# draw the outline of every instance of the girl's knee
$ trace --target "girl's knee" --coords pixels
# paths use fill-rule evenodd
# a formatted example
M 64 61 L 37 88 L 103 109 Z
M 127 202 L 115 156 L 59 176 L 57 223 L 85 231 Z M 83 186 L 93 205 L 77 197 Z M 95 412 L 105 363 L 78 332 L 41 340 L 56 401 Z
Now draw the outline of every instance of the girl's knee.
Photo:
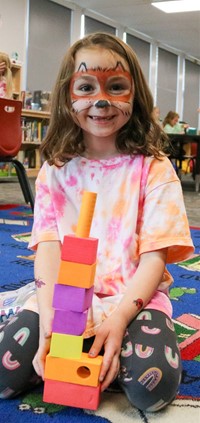
M 23 391 L 28 389 L 30 384 L 35 376 L 35 373 L 32 365 L 32 361 L 38 347 L 39 329 L 38 314 L 31 311 L 24 310 L 13 317 L 6 322 L 0 333 L 0 398 L 5 399 L 12 398 Z
M 152 368 L 145 372 L 136 380 L 133 379 L 123 383 L 119 382 L 125 393 L 128 399 L 133 406 L 143 411 L 154 412 L 158 411 L 170 404 L 176 396 L 180 384 L 181 376 L 180 372 L 175 372 L 169 376 L 167 373 L 163 374 L 159 373 L 158 369 Z

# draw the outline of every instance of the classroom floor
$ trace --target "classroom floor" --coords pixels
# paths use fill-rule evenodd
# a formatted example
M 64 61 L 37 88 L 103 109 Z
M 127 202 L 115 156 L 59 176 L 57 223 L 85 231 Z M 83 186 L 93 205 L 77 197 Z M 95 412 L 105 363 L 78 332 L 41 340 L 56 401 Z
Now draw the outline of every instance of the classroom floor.
M 182 178 L 182 186 L 185 204 L 186 209 L 188 217 L 189 223 L 192 226 L 200 226 L 200 192 L 196 194 L 195 189 L 194 182 L 192 179 L 191 175 L 184 175 Z M 4 204 L 8 203 L 15 204 L 25 204 L 24 201 L 20 186 L 16 178 L 0 178 L 0 204 Z M 34 193 L 35 178 L 30 178 L 30 182 Z

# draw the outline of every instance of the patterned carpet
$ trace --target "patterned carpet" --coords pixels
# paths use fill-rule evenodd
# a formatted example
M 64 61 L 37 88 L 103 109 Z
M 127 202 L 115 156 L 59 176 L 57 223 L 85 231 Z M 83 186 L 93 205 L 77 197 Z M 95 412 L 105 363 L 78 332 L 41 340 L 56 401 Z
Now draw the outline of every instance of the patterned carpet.
M 123 393 L 103 393 L 99 409 L 95 412 L 43 403 L 42 398 L 42 387 L 38 387 L 35 391 L 26 393 L 15 399 L 7 401 L 2 399 L 0 403 L 1 416 L 11 422 L 51 422 L 60 423 L 64 422 L 77 423 L 121 423 L 138 422 L 151 423 L 157 422 L 168 423 L 172 421 L 176 423 L 197 423 L 200 419 L 200 308 L 200 231 L 197 227 L 190 230 L 196 248 L 195 255 L 188 260 L 178 264 L 168 266 L 169 270 L 173 274 L 175 281 L 170 291 L 174 312 L 173 317 L 183 362 L 183 375 L 179 393 L 174 402 L 164 410 L 155 414 L 142 412 L 130 406 Z M 0 206 L 0 292 L 17 289 L 32 281 L 33 277 L 33 264 L 34 256 L 27 248 L 27 244 L 30 234 L 32 223 L 32 215 L 28 206 L 20 207 L 16 205 L 10 206 Z M 0 317 L 2 322 L 13 313 L 12 304 L 7 304 L 6 307 L 0 304 Z

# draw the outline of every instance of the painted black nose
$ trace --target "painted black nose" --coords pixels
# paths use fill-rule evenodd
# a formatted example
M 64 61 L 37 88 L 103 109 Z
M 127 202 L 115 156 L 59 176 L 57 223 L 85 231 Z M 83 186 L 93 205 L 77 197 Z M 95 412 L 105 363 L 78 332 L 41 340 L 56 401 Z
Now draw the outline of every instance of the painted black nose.
M 95 102 L 94 105 L 96 107 L 101 108 L 108 107 L 110 106 L 110 102 L 107 100 L 99 100 Z

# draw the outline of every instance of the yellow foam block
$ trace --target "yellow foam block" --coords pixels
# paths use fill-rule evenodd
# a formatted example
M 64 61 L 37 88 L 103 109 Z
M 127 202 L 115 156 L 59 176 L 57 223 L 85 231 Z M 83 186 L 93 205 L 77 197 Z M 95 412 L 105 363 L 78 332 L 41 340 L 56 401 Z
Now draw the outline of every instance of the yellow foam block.
M 58 284 L 68 285 L 73 286 L 84 288 L 89 288 L 93 287 L 96 268 L 96 263 L 94 263 L 90 265 L 79 263 L 77 263 L 66 261 L 61 260 L 58 278 Z
M 103 358 L 102 356 L 98 356 L 94 358 L 90 358 L 87 353 L 82 353 L 81 358 L 79 359 L 68 359 L 53 357 L 48 354 L 46 358 L 45 371 L 45 378 L 48 379 L 72 383 L 81 385 L 92 386 L 98 386 L 99 382 L 98 380 Z
M 83 336 L 78 336 L 63 334 L 62 334 L 54 332 L 52 334 L 50 348 L 50 355 L 55 357 L 66 358 L 73 358 L 80 359 L 82 353 L 83 343 Z

